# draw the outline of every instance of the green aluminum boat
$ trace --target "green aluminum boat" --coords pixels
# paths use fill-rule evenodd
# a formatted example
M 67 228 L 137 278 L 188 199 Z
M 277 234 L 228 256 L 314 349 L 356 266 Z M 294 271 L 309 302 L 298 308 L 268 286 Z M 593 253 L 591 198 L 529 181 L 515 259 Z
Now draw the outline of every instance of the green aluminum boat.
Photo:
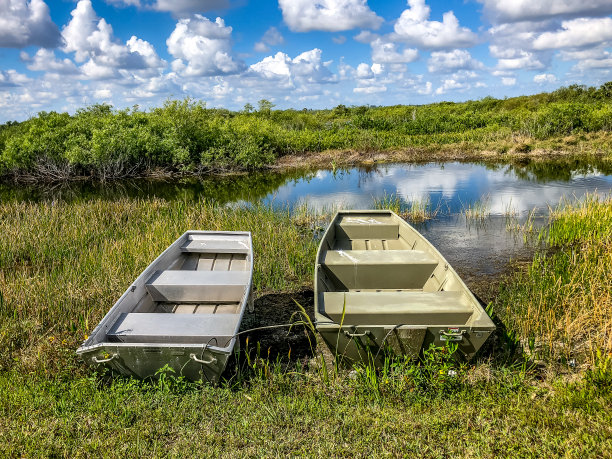
M 451 341 L 457 343 L 459 352 L 467 359 L 472 358 L 495 329 L 495 325 L 476 298 L 441 254 L 417 231 L 396 214 L 388 210 L 338 211 L 325 233 L 318 249 L 315 270 L 315 309 L 316 327 L 333 353 L 350 362 L 367 361 L 374 358 L 377 364 L 382 363 L 382 348 L 390 349 L 400 355 L 407 355 L 415 358 L 432 343 L 439 346 Z

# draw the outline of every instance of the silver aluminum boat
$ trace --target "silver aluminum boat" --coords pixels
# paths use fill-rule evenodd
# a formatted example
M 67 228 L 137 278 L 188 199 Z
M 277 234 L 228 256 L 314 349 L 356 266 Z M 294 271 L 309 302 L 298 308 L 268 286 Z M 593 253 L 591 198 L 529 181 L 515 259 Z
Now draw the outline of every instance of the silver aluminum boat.
M 126 375 L 131 375 L 141 378 L 153 377 L 160 368 L 169 365 L 177 374 L 192 380 L 201 380 L 217 383 L 231 354 L 239 345 L 237 335 L 247 303 L 252 308 L 253 251 L 250 232 L 188 231 L 171 245 L 138 277 L 101 321 L 77 351 L 89 364 L 105 366 Z

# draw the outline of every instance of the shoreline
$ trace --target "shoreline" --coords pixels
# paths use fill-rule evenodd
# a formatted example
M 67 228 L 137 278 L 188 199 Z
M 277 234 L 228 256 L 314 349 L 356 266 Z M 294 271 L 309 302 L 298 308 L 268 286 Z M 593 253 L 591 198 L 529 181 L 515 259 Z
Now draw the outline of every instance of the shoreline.
M 527 164 L 534 161 L 577 160 L 612 161 L 612 133 L 598 133 L 585 136 L 581 139 L 574 136 L 550 139 L 545 141 L 526 141 L 527 139 L 516 137 L 505 143 L 497 142 L 490 144 L 473 144 L 467 143 L 418 147 L 395 148 L 386 150 L 359 150 L 355 149 L 327 150 L 319 152 L 293 153 L 278 157 L 274 162 L 255 169 L 245 169 L 233 167 L 203 168 L 199 170 L 183 171 L 164 167 L 141 171 L 134 170 L 120 176 L 102 177 L 92 174 L 86 175 L 73 173 L 73 170 L 55 170 L 52 174 L 42 168 L 38 171 L 14 171 L 0 177 L 0 184 L 21 185 L 31 185 L 35 183 L 52 184 L 66 182 L 110 182 L 133 179 L 164 180 L 204 177 L 238 176 L 256 172 L 288 172 L 298 170 L 327 169 L 333 170 L 339 167 L 371 167 L 377 165 L 400 163 L 418 164 L 456 162 L 480 162 L 494 164 Z

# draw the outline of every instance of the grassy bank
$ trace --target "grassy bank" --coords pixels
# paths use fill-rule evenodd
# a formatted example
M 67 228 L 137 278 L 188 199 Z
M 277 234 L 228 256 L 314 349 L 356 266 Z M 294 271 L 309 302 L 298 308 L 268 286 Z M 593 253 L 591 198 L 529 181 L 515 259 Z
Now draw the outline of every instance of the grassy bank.
M 496 301 L 496 309 L 509 328 L 515 331 L 522 340 L 529 352 L 537 358 L 563 362 L 575 359 L 579 362 L 594 362 L 599 352 L 612 357 L 612 252 L 612 199 L 602 201 L 591 195 L 580 203 L 564 203 L 551 214 L 553 224 L 540 235 L 546 246 L 546 250 L 535 255 L 533 262 L 527 271 L 518 273 L 506 283 Z
M 283 365 L 257 358 L 256 343 L 250 342 L 251 358 L 231 363 L 231 381 L 217 388 L 188 384 L 167 374 L 155 383 L 94 374 L 74 356 L 74 350 L 138 273 L 186 228 L 251 230 L 257 254 L 255 284 L 261 301 L 270 291 L 292 296 L 311 283 L 315 246 L 309 216 L 273 211 L 267 207 L 227 208 L 204 202 L 186 204 L 180 201 L 124 199 L 116 201 L 94 200 L 83 202 L 0 203 L 0 360 L 0 455 L 11 456 L 122 454 L 133 456 L 187 455 L 228 456 L 285 455 L 290 454 L 351 456 L 412 454 L 435 457 L 452 454 L 473 456 L 516 455 L 605 456 L 612 448 L 612 371 L 610 338 L 610 219 L 612 202 L 593 199 L 558 210 L 548 231 L 542 235 L 546 250 L 537 256 L 529 270 L 507 280 L 492 309 L 506 326 L 495 347 L 467 366 L 454 361 L 445 350 L 428 351 L 420 365 L 396 360 L 382 373 L 359 367 L 352 373 L 324 365 L 319 357 L 283 358 Z M 515 336 L 522 340 L 528 356 L 515 352 Z M 539 366 L 530 358 L 538 349 Z M 578 369 L 566 364 L 576 358 Z
M 373 161 L 417 161 L 494 159 L 506 161 L 516 157 L 571 154 L 609 156 L 612 148 L 612 81 L 597 88 L 574 86 L 549 93 L 500 100 L 491 98 L 461 103 L 440 103 L 420 106 L 352 107 L 339 106 L 331 110 L 272 110 L 264 103 L 261 110 L 236 112 L 220 109 L 207 109 L 205 104 L 192 101 L 169 101 L 162 107 L 145 112 L 137 108 L 119 111 L 105 105 L 97 105 L 80 110 L 72 116 L 66 113 L 42 113 L 22 123 L 8 123 L 0 126 L 0 175 L 19 179 L 62 180 L 83 176 L 100 179 L 173 173 L 188 174 L 226 170 L 250 170 L 273 166 L 288 167 L 309 165 L 326 166 Z

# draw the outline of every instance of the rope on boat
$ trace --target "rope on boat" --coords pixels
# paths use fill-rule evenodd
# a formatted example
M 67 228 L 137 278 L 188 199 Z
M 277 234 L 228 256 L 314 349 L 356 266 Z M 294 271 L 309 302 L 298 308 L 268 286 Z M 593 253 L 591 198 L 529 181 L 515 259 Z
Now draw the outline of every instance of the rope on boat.
M 243 334 L 254 331 L 270 329 L 289 327 L 302 325 L 307 327 L 307 323 L 301 323 L 297 323 L 277 324 L 252 328 L 237 333 L 232 337 L 236 337 Z M 312 325 L 325 324 L 333 324 L 336 322 L 318 322 L 314 321 Z

